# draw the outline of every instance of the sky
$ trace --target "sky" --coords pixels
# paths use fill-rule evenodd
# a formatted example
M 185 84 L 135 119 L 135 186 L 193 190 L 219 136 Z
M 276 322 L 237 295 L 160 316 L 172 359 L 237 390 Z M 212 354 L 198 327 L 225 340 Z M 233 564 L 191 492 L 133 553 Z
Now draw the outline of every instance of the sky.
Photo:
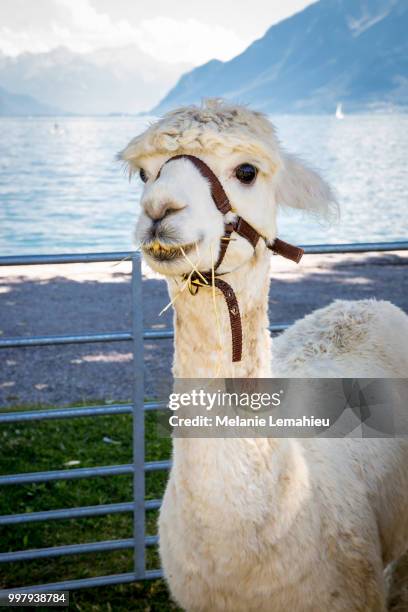
M 45 52 L 62 45 L 73 51 L 84 53 L 100 48 L 124 46 L 137 43 L 141 50 L 160 61 L 170 63 L 187 62 L 196 66 L 213 58 L 227 60 L 244 50 L 253 40 L 262 36 L 268 27 L 311 4 L 311 0 L 146 0 L 44 0 L 0 0 L 0 49 L 4 54 L 14 56 L 24 52 Z

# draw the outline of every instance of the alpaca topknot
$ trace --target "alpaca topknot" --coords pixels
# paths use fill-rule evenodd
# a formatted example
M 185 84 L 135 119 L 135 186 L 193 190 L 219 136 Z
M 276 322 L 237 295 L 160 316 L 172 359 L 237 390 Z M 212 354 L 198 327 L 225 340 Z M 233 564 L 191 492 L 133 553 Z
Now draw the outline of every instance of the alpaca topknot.
M 119 153 L 119 159 L 125 161 L 131 173 L 139 168 L 143 158 L 162 153 L 169 153 L 173 155 L 184 152 L 193 153 L 205 152 L 218 153 L 246 152 L 256 156 L 261 163 L 265 172 L 277 169 L 281 164 L 280 148 L 274 127 L 265 115 L 241 105 L 235 104 L 216 98 L 203 99 L 201 106 L 194 105 L 184 106 L 166 113 L 162 118 L 154 122 L 143 132 L 131 140 L 127 147 Z

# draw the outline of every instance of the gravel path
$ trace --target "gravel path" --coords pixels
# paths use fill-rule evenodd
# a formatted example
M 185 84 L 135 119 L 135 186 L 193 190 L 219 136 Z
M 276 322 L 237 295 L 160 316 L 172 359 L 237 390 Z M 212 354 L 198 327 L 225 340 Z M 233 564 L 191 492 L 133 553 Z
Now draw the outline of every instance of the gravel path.
M 126 331 L 130 329 L 130 265 L 125 262 L 119 265 L 105 264 L 24 267 L 0 269 L 0 337 L 112 331 Z M 0 350 L 0 406 L 83 404 L 89 401 L 127 401 L 131 395 L 131 347 L 129 343 L 111 343 Z M 408 312 L 408 253 L 400 252 L 385 255 L 307 256 L 301 267 L 277 258 L 272 259 L 272 283 L 269 304 L 271 322 L 291 322 L 337 298 L 352 299 L 371 297 L 390 300 Z M 143 282 L 143 314 L 145 327 L 163 328 L 171 326 L 172 315 L 169 310 L 159 319 L 158 314 L 167 301 L 167 292 L 165 282 L 147 273 Z M 154 397 L 157 380 L 169 375 L 172 353 L 172 341 L 162 340 L 145 344 L 145 366 L 146 396 Z

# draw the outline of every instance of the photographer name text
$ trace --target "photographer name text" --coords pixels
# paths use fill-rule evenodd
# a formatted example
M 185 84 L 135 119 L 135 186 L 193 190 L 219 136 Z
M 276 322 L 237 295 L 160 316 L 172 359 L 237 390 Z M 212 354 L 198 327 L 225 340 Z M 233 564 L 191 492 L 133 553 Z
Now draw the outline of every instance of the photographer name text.
M 232 427 L 276 427 L 280 428 L 287 427 L 301 428 L 330 427 L 330 418 L 316 418 L 313 416 L 294 418 L 275 418 L 270 414 L 267 418 L 258 416 L 245 417 L 237 416 L 232 417 L 228 416 L 207 416 L 199 415 L 192 417 L 179 417 L 176 413 L 169 418 L 169 423 L 171 427 L 184 427 L 188 428 L 217 427 L 227 428 Z

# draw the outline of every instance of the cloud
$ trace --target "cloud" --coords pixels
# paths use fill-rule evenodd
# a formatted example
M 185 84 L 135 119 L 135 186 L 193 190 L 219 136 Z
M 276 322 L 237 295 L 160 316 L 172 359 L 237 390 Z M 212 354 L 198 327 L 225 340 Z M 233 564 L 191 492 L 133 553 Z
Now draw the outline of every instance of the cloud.
M 56 0 L 57 4 L 65 8 L 70 12 L 71 18 L 71 23 L 69 26 L 53 23 L 53 32 L 60 41 L 60 44 L 67 46 L 73 50 L 81 52 L 87 52 L 99 47 L 114 47 L 134 43 L 137 30 L 124 20 L 113 21 L 108 14 L 99 12 L 90 4 L 89 0 L 82 0 L 78 3 L 71 0 Z
M 15 56 L 26 50 L 41 51 L 48 50 L 48 46 L 43 44 L 38 46 L 33 40 L 33 37 L 29 30 L 17 32 L 5 26 L 0 26 L 0 50 L 5 54 L 11 56 Z
M 104 47 L 120 47 L 132 44 L 138 46 L 146 53 L 158 60 L 169 63 L 186 62 L 198 64 L 215 57 L 224 60 L 229 59 L 245 48 L 252 41 L 236 34 L 233 30 L 221 25 L 205 23 L 195 18 L 177 19 L 173 17 L 161 16 L 140 20 L 137 24 L 123 19 L 117 19 L 105 12 L 98 11 L 88 0 L 53 0 L 51 11 L 49 4 L 47 10 L 48 16 L 41 21 L 17 23 L 12 28 L 5 25 L 0 27 L 0 49 L 8 55 L 17 55 L 23 51 L 44 52 L 59 46 L 64 46 L 74 51 L 83 53 Z
M 138 42 L 143 51 L 161 60 L 172 62 L 188 61 L 197 64 L 205 62 L 214 57 L 223 60 L 230 59 L 245 48 L 251 41 L 238 36 L 231 30 L 219 25 L 207 24 L 191 18 L 183 20 L 178 20 L 168 17 L 159 16 L 155 18 L 142 21 L 138 30 Z

